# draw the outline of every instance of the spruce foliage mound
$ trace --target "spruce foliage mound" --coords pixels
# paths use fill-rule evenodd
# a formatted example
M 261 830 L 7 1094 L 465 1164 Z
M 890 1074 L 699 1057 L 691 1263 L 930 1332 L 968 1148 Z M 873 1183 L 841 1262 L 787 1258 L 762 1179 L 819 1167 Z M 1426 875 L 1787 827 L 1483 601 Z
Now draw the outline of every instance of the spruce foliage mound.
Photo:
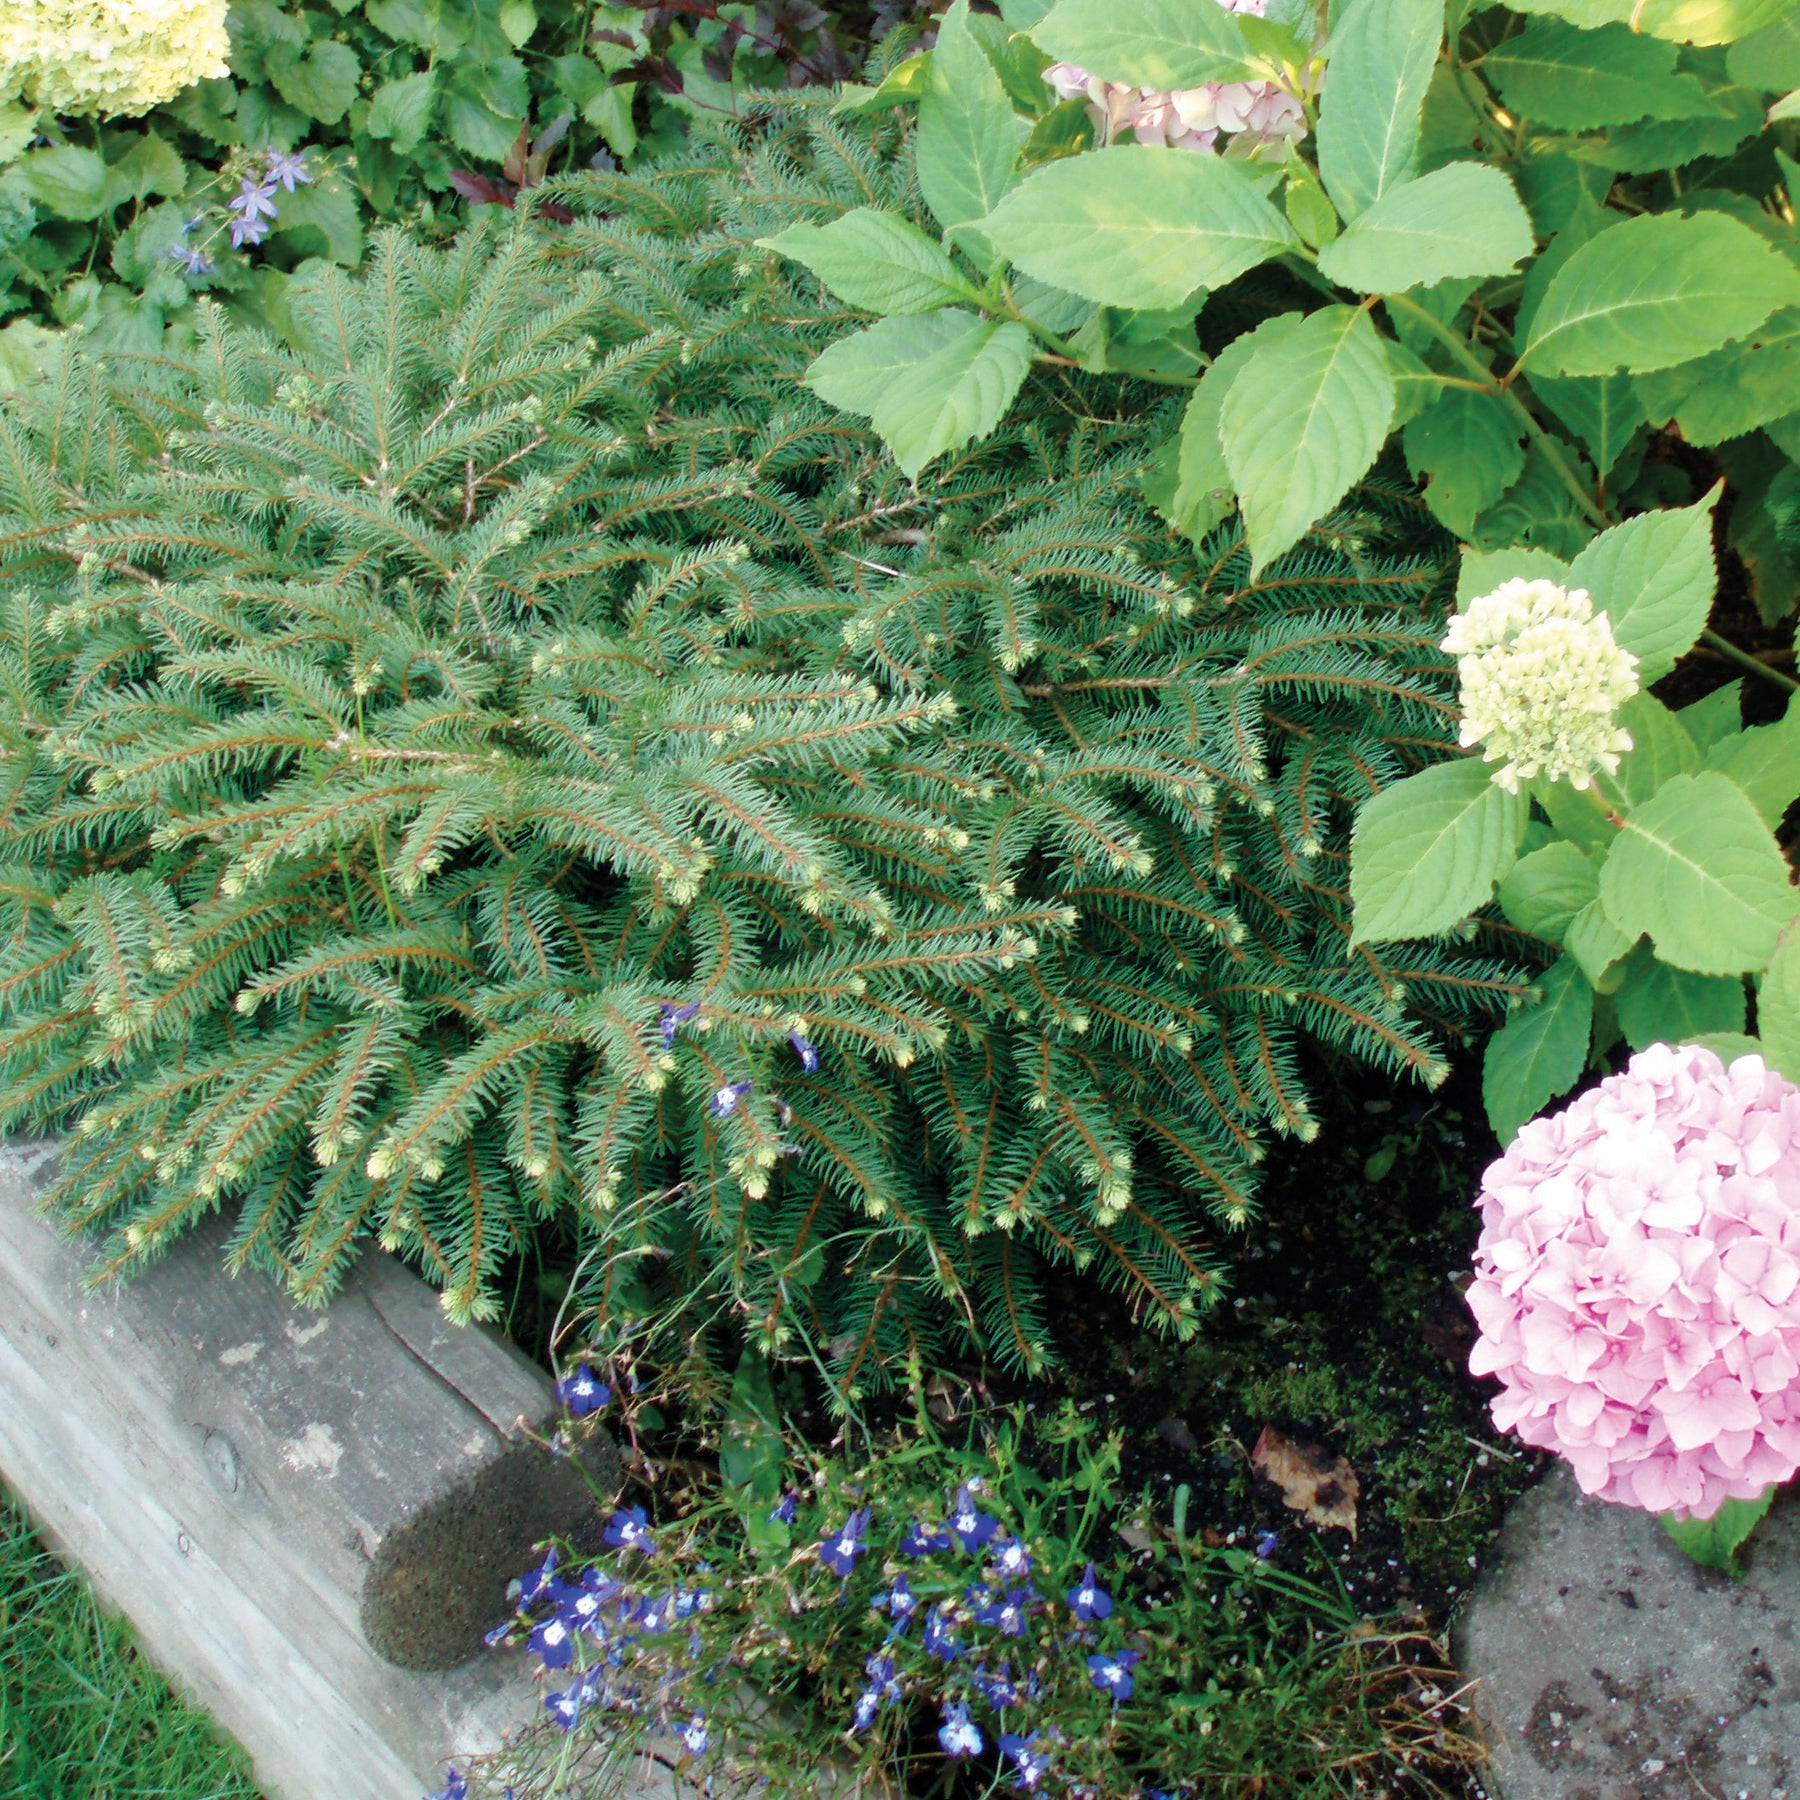
M 777 1334 L 803 1322 L 851 1379 L 958 1319 L 1013 1360 L 1040 1355 L 1040 1260 L 1090 1263 L 1182 1329 L 1211 1288 L 1204 1229 L 1246 1216 L 1265 1132 L 1313 1130 L 1295 1059 L 1302 1032 L 1394 1074 L 1437 1075 L 1434 1033 L 1511 985 L 1504 968 L 1437 945 L 1348 950 L 1344 828 L 1356 799 L 1437 754 L 1453 718 L 1431 592 L 1444 560 L 1408 493 L 1372 482 L 1256 583 L 1231 529 L 1196 563 L 1142 502 L 1138 480 L 1168 418 L 1106 414 L 1111 388 L 1059 370 L 1036 376 L 1029 418 L 911 484 L 878 443 L 796 384 L 844 315 L 755 238 L 868 201 L 908 205 L 912 175 L 891 126 L 845 126 L 804 103 L 646 175 L 590 180 L 563 194 L 573 225 L 507 220 L 438 253 L 389 236 L 363 279 L 328 270 L 294 284 L 290 345 L 212 317 L 190 361 L 70 362 L 0 414 L 4 1123 L 78 1128 L 59 1198 L 68 1218 L 108 1231 L 121 1267 L 219 1205 L 236 1214 L 233 1254 L 322 1299 L 368 1233 L 420 1260 L 458 1317 L 494 1312 L 507 1256 L 556 1215 L 620 1253 L 655 1245 L 675 1271 L 720 1272 Z

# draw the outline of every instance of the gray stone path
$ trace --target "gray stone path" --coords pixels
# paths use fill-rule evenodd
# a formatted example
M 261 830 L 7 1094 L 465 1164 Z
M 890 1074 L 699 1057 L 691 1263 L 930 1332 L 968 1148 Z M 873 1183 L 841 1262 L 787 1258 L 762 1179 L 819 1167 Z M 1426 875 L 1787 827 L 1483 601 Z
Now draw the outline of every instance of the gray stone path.
M 1800 1496 L 1785 1495 L 1758 1528 L 1744 1554 L 1746 1577 L 1741 1583 L 1694 1565 L 1669 1540 L 1656 1519 L 1634 1510 L 1585 1499 L 1560 1468 L 1516 1503 L 1455 1638 L 1459 1663 L 1477 1681 L 1476 1704 L 1494 1759 L 1487 1785 L 1497 1800 L 1800 1800 Z

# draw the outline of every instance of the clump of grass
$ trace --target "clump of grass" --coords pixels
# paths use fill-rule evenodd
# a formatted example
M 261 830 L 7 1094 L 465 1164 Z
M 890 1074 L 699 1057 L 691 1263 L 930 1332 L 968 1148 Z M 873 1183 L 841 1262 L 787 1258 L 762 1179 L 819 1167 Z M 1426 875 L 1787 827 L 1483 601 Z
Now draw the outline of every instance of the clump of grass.
M 143 1658 L 126 1623 L 103 1612 L 81 1575 L 65 1568 L 42 1547 L 14 1502 L 0 1491 L 0 1800 L 258 1800 L 243 1754 L 225 1742 L 205 1715 L 185 1703 Z

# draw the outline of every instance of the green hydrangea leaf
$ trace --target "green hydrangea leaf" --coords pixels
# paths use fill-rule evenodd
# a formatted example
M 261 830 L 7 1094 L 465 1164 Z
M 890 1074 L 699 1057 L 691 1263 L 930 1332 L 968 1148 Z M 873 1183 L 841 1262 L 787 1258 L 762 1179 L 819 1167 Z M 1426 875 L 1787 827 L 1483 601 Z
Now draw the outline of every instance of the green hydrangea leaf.
M 1689 1518 L 1681 1521 L 1666 1513 L 1661 1520 L 1669 1537 L 1695 1562 L 1738 1579 L 1743 1575 L 1736 1556 L 1756 1525 L 1769 1510 L 1778 1488 L 1772 1484 L 1757 1500 L 1747 1501 L 1728 1497 L 1709 1519 Z
M 757 243 L 804 264 L 835 295 L 853 307 L 887 316 L 928 312 L 958 298 L 969 302 L 977 298 L 942 247 L 900 215 L 871 208 L 857 208 L 824 226 L 798 225 Z
M 1785 929 L 1780 945 L 1764 971 L 1758 990 L 1757 1009 L 1759 1034 L 1766 1059 L 1788 1079 L 1800 1085 L 1800 925 L 1791 924 Z
M 1437 59 L 1445 18 L 1440 0 L 1351 0 L 1338 13 L 1332 39 L 1331 73 L 1322 102 L 1316 141 L 1321 180 L 1342 217 L 1348 222 L 1418 173 L 1423 105 Z
M 1693 646 L 1709 615 L 1717 583 L 1712 537 L 1712 512 L 1718 496 L 1717 489 L 1692 506 L 1642 514 L 1598 535 L 1572 560 L 1567 584 L 1590 592 L 1596 612 L 1606 612 L 1617 644 L 1637 657 L 1640 688 L 1660 679 Z
M 1220 414 L 1220 431 L 1227 464 L 1243 510 L 1255 572 L 1293 546 L 1313 523 L 1336 504 L 1373 462 L 1387 436 L 1395 404 L 1395 379 L 1381 341 L 1365 309 L 1332 305 L 1310 315 L 1277 343 L 1257 348 L 1228 391 Z
M 1598 896 L 1598 869 L 1595 860 L 1573 844 L 1557 839 L 1521 857 L 1499 884 L 1497 899 L 1506 917 L 1515 926 L 1560 945 L 1572 919 Z
M 1636 30 L 1677 43 L 1710 44 L 1728 43 L 1763 30 L 1788 12 L 1793 0 L 1514 0 L 1513 10 L 1527 14 L 1552 15 L 1589 30 L 1612 23 L 1625 24 Z
M 957 0 L 941 21 L 918 113 L 917 172 L 921 191 L 938 222 L 948 230 L 987 218 L 1016 179 L 1021 146 L 1029 128 L 1015 113 L 999 78 L 969 27 L 968 0 Z M 983 257 L 982 236 L 963 234 L 961 241 Z
M 1472 757 L 1436 764 L 1383 790 L 1359 807 L 1353 830 L 1351 868 L 1352 944 L 1424 938 L 1453 926 L 1492 898 L 1497 884 L 1513 867 L 1529 814 L 1529 800 L 1495 785 L 1484 762 Z
M 1364 293 L 1395 293 L 1444 280 L 1507 274 L 1533 250 L 1531 223 L 1510 181 L 1501 171 L 1484 165 L 1460 161 L 1396 187 L 1374 202 L 1319 252 L 1319 267 L 1332 281 Z
M 1740 677 L 1715 690 L 1710 694 L 1679 709 L 1675 715 L 1700 751 L 1705 752 L 1713 745 L 1739 733 L 1742 727 L 1742 698 L 1744 678 Z M 1800 760 L 1796 761 L 1796 780 L 1800 783 Z
M 830 345 L 811 365 L 804 380 L 822 398 L 843 410 L 868 416 L 907 476 L 915 476 L 937 455 L 985 435 L 1000 421 L 1029 368 L 1032 341 L 1023 325 L 986 321 L 957 308 L 886 320 Z
M 1522 362 L 1538 373 L 1600 376 L 1621 368 L 1633 371 L 1660 369 L 1707 354 L 1729 340 L 1752 333 L 1779 306 L 1800 303 L 1800 268 L 1745 224 L 1719 213 L 1648 214 L 1624 221 L 1582 244 L 1552 279 L 1532 322 Z
M 16 164 L 17 178 L 27 196 L 52 217 L 73 220 L 90 220 L 98 217 L 104 208 L 108 177 L 107 167 L 98 154 L 76 145 L 62 145 L 30 152 Z
M 1465 388 L 1444 388 L 1432 405 L 1405 426 L 1402 440 L 1408 464 L 1415 477 L 1427 478 L 1426 500 L 1432 511 L 1450 530 L 1464 537 L 1472 531 L 1476 518 L 1505 494 L 1523 469 L 1525 458 L 1521 433 L 1512 416 L 1495 396 Z
M 1238 163 L 1157 146 L 1126 145 L 1051 162 L 1030 173 L 985 222 L 984 231 L 997 249 L 1028 274 L 1100 304 L 1146 309 L 1172 308 L 1203 290 L 1220 286 L 1299 241 L 1283 215 L 1260 194 Z
M 1703 975 L 1671 967 L 1640 947 L 1627 962 L 1622 983 L 1614 996 L 1615 1011 L 1625 1038 L 1633 1050 L 1640 1050 L 1655 1042 L 1682 1044 L 1708 1033 L 1744 1033 L 1749 998 L 1742 977 Z
M 1800 791 L 1800 708 L 1791 701 L 1781 721 L 1744 730 L 1706 747 L 1704 765 L 1727 776 L 1746 793 L 1764 822 L 1774 829 Z
M 1618 769 L 1612 774 L 1598 773 L 1594 780 L 1611 805 L 1627 809 L 1647 801 L 1671 776 L 1694 772 L 1700 765 L 1700 750 L 1677 716 L 1653 696 L 1641 690 L 1617 709 L 1616 720 L 1632 737 L 1634 747 L 1621 755 Z
M 1607 916 L 1601 902 L 1597 898 L 1581 909 L 1570 921 L 1564 933 L 1564 947 L 1597 992 L 1610 993 L 1622 977 L 1614 975 L 1623 958 L 1630 953 L 1636 940 L 1619 930 Z
M 1236 15 L 1222 6 L 1195 6 L 1188 0 L 1060 0 L 1031 31 L 1032 38 L 1059 62 L 1071 63 L 1103 79 L 1166 91 L 1194 87 L 1209 81 L 1237 81 L 1251 75 L 1252 54 Z
M 1704 974 L 1734 974 L 1762 968 L 1773 954 L 1780 931 L 1795 915 L 1796 897 L 1780 847 L 1744 791 L 1719 772 L 1706 770 L 1672 778 L 1649 801 L 1625 818 L 1600 875 L 1601 901 L 1609 918 L 1626 936 L 1650 935 L 1660 958 L 1676 967 Z
M 1719 111 L 1696 76 L 1678 70 L 1676 46 L 1614 23 L 1583 30 L 1559 18 L 1534 19 L 1520 35 L 1507 40 L 1482 60 L 1483 74 L 1498 87 L 1510 110 L 1531 124 L 1555 131 L 1584 131 L 1653 117 L 1664 120 Z
M 1594 991 L 1572 958 L 1565 955 L 1531 985 L 1537 1002 L 1515 1011 L 1489 1041 L 1483 1061 L 1483 1099 L 1489 1122 L 1503 1145 L 1509 1143 L 1523 1125 L 1576 1083 L 1586 1064 L 1594 1007 Z
M 1529 384 L 1539 399 L 1580 439 L 1591 455 L 1597 474 L 1609 475 L 1640 428 L 1646 423 L 1647 414 L 1634 378 L 1621 372 L 1587 379 L 1534 376 Z

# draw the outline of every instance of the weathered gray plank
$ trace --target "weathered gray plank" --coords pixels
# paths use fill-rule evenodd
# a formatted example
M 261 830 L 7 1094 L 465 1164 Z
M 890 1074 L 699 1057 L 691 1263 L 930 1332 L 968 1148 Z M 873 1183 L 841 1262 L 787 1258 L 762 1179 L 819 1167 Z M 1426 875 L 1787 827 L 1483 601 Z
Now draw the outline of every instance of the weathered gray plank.
M 545 1535 L 580 1535 L 591 1518 L 591 1499 L 577 1472 L 530 1439 L 555 1413 L 544 1376 L 493 1335 L 449 1326 L 426 1287 L 392 1259 L 370 1252 L 325 1312 L 303 1312 L 262 1276 L 227 1279 L 218 1267 L 222 1225 L 199 1231 L 114 1295 L 88 1295 L 80 1282 L 86 1256 L 34 1213 L 55 1149 L 15 1144 L 0 1151 L 0 1475 L 107 1598 L 132 1620 L 148 1652 L 242 1742 L 275 1800 L 416 1800 L 443 1760 L 497 1747 L 505 1731 L 538 1711 L 538 1690 L 517 1659 L 477 1652 L 480 1632 L 504 1612 L 504 1587 Z M 638 1794 L 671 1795 L 672 1776 L 645 1768 Z

